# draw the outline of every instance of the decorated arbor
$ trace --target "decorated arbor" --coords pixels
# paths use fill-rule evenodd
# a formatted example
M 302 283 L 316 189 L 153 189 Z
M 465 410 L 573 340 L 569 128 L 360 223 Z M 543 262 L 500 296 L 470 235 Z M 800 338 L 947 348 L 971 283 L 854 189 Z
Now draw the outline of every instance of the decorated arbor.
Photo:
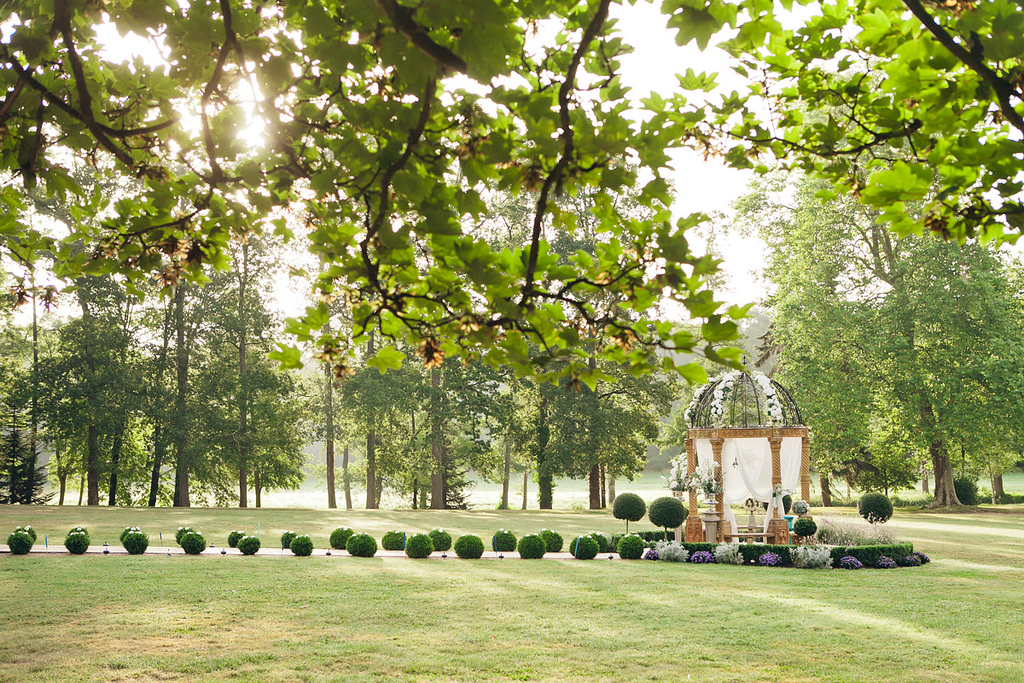
M 732 372 L 698 388 L 686 414 L 688 428 L 685 442 L 686 474 L 684 485 L 689 492 L 689 515 L 684 529 L 687 542 L 699 542 L 710 536 L 717 541 L 740 537 L 761 537 L 776 543 L 789 543 L 789 527 L 781 512 L 783 495 L 799 489 L 804 500 L 810 497 L 809 431 L 803 424 L 797 403 L 786 389 L 763 374 Z M 730 505 L 749 498 L 768 503 L 768 509 L 762 530 L 739 534 L 733 532 L 737 525 Z M 703 493 L 709 508 L 702 516 L 698 510 L 697 493 Z

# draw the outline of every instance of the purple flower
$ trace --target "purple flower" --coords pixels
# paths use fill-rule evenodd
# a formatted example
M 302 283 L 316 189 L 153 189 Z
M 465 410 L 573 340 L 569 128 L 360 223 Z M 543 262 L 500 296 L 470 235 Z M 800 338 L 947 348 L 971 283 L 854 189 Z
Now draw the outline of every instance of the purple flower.
M 766 552 L 759 556 L 757 562 L 759 566 L 777 567 L 782 565 L 782 558 L 777 554 L 773 552 Z
M 658 553 L 656 549 L 652 548 L 647 548 L 642 555 L 642 559 L 647 560 L 658 560 Z
M 706 551 L 697 551 L 692 554 L 690 558 L 690 562 L 699 564 L 714 563 L 715 559 L 714 555 L 710 552 Z
M 890 558 L 886 556 L 882 556 L 875 562 L 875 568 L 883 569 L 887 569 L 894 568 L 898 565 Z
M 863 569 L 863 564 L 858 559 L 852 556 L 846 556 L 840 559 L 839 564 L 841 568 L 850 570 Z
M 931 561 L 929 557 L 923 552 L 916 551 L 912 554 L 920 560 L 920 564 L 926 564 Z
M 902 566 L 913 567 L 920 566 L 922 563 L 920 559 L 916 555 L 912 554 L 904 557 L 902 562 Z

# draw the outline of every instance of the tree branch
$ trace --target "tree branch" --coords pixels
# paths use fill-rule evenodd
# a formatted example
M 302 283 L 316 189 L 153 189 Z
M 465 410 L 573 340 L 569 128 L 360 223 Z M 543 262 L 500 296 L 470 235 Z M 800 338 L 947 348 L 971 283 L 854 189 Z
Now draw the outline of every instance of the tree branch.
M 385 14 L 397 30 L 408 38 L 413 45 L 419 49 L 437 64 L 443 68 L 463 74 L 467 73 L 467 65 L 465 61 L 447 48 L 440 45 L 430 38 L 426 30 L 412 19 L 412 10 L 402 6 L 395 0 L 376 0 L 376 4 Z

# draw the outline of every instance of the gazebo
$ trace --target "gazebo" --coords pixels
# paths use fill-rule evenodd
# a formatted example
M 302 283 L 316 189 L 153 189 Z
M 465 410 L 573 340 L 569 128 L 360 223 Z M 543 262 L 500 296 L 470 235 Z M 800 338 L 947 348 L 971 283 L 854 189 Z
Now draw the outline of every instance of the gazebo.
M 722 492 L 713 497 L 713 507 L 702 518 L 698 510 L 696 491 L 689 491 L 689 512 L 685 527 L 686 542 L 700 542 L 706 539 L 705 524 L 714 532 L 716 542 L 735 537 L 736 520 L 729 505 L 749 498 L 769 504 L 762 533 L 771 543 L 789 543 L 789 525 L 776 508 L 781 504 L 783 490 L 796 491 L 798 486 L 804 501 L 810 498 L 809 431 L 803 424 L 798 406 L 789 391 L 763 374 L 731 372 L 697 389 L 686 415 L 688 426 L 685 443 L 688 476 L 700 470 L 714 473 L 714 479 L 721 484 Z

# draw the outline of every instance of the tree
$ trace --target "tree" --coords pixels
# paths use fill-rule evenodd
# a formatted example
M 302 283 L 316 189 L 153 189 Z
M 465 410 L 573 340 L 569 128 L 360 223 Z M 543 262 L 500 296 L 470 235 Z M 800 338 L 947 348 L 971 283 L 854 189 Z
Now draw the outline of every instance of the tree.
M 737 355 L 715 347 L 734 336 L 742 308 L 725 309 L 703 285 L 718 264 L 690 252 L 684 232 L 703 218 L 691 215 L 672 224 L 669 191 L 660 174 L 669 161 L 664 150 L 682 139 L 656 98 L 646 105 L 651 116 L 623 117 L 630 104 L 618 79 L 618 57 L 629 50 L 608 19 L 609 0 L 570 5 L 549 0 L 531 4 L 460 0 L 436 7 L 411 8 L 392 0 L 353 4 L 327 1 L 270 12 L 242 3 L 94 6 L 60 1 L 22 4 L 9 41 L 0 46 L 4 103 L 0 110 L 14 153 L 3 157 L 2 170 L 23 184 L 63 196 L 83 193 L 68 171 L 72 163 L 94 162 L 107 173 L 140 178 L 141 190 L 112 204 L 101 198 L 80 214 L 101 210 L 109 219 L 78 229 L 104 245 L 94 252 L 70 256 L 61 240 L 46 243 L 60 256 L 62 273 L 117 273 L 135 283 L 155 273 L 169 289 L 185 278 L 202 278 L 201 266 L 225 267 L 228 242 L 259 230 L 292 234 L 283 210 L 301 201 L 309 214 L 311 250 L 325 263 L 315 293 L 345 301 L 354 319 L 354 335 L 320 335 L 327 303 L 312 306 L 288 327 L 300 342 L 315 341 L 333 363 L 348 366 L 372 329 L 388 339 L 403 338 L 427 364 L 457 354 L 515 366 L 523 374 L 544 374 L 552 359 L 569 379 L 594 384 L 587 357 L 592 354 L 639 370 L 675 366 L 674 356 L 651 356 L 652 347 L 692 351 L 736 366 Z M 631 187 L 650 217 L 639 221 L 610 202 L 600 201 L 594 212 L 604 239 L 594 256 L 577 254 L 564 263 L 550 256 L 551 230 L 575 227 L 556 197 Z M 496 251 L 471 227 L 487 211 L 485 196 L 499 187 L 529 194 L 531 234 L 512 250 Z M 122 64 L 108 58 L 91 26 L 105 20 L 166 45 L 166 65 Z M 652 304 L 667 296 L 702 321 L 703 340 L 650 317 Z M 8 231 L 7 252 L 31 259 L 43 239 L 18 217 Z M 580 339 L 563 332 L 566 313 L 612 342 L 582 352 Z M 266 145 L 245 149 L 237 133 L 250 112 L 266 126 Z M 532 27 L 549 19 L 557 35 L 541 44 Z M 457 86 L 456 73 L 485 86 L 485 96 Z M 297 347 L 283 347 L 277 357 L 289 366 L 301 363 Z M 705 377 L 695 364 L 678 368 L 692 381 Z M 21 198 L 6 188 L 0 200 L 15 210 Z M 197 126 L 172 112 L 193 108 Z M 542 349 L 540 357 L 523 353 L 531 342 Z M 234 91 L 244 81 L 259 98 Z M 187 495 L 183 478 L 178 484 L 181 504 Z

